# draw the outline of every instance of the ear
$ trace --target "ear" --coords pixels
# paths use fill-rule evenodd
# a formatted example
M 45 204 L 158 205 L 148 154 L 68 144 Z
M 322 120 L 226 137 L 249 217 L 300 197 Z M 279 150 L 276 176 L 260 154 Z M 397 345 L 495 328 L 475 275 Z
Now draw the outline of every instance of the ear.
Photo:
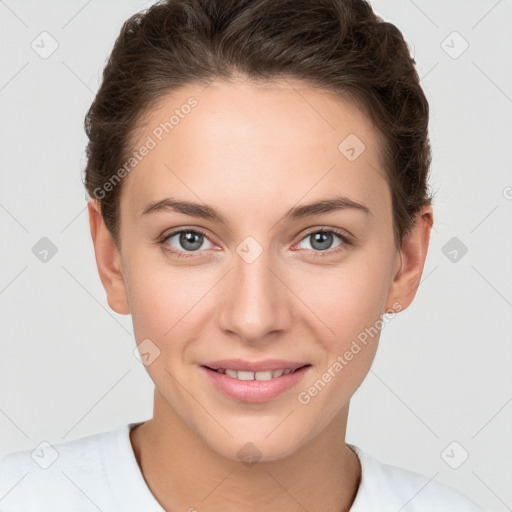
M 101 206 L 98 200 L 94 199 L 90 199 L 88 203 L 88 208 L 90 229 L 95 252 L 96 261 L 100 278 L 107 295 L 107 301 L 112 310 L 120 314 L 129 314 L 130 311 L 125 283 L 122 271 L 121 260 L 121 256 L 111 235 L 104 223 L 101 213 Z
M 389 292 L 386 305 L 386 311 L 400 311 L 406 309 L 412 302 L 419 286 L 427 253 L 433 221 L 433 211 L 431 206 L 425 206 L 417 215 L 415 219 L 415 225 L 409 234 L 404 240 L 401 248 L 397 257 L 397 265 L 398 269 L 392 282 Z

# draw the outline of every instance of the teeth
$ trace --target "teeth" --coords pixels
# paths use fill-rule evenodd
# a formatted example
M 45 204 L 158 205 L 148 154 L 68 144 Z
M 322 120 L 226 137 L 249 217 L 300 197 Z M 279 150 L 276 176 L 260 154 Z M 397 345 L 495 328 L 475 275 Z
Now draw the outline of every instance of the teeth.
M 272 370 L 256 372 L 246 371 L 239 371 L 228 369 L 217 369 L 217 373 L 222 373 L 230 377 L 235 378 L 241 380 L 252 380 L 265 381 L 280 377 L 283 375 L 287 375 L 293 371 L 291 369 L 283 370 L 282 369 L 276 370 Z

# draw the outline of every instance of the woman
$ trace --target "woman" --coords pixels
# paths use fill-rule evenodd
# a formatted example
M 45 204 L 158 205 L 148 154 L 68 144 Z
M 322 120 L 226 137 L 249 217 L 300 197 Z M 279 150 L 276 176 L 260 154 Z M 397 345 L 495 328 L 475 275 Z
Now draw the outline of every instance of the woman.
M 155 385 L 153 419 L 51 447 L 59 456 L 48 467 L 37 466 L 26 451 L 2 458 L 0 484 L 2 510 L 237 511 L 483 511 L 460 493 L 416 473 L 382 464 L 345 439 L 350 399 L 370 370 L 384 322 L 410 305 L 420 282 L 434 216 L 426 183 L 431 159 L 428 137 L 428 105 L 403 36 L 395 26 L 381 20 L 363 0 L 167 0 L 125 22 L 103 74 L 103 82 L 86 117 L 88 143 L 85 185 L 89 194 L 89 218 L 98 269 L 111 308 L 119 314 L 131 314 L 140 357 Z

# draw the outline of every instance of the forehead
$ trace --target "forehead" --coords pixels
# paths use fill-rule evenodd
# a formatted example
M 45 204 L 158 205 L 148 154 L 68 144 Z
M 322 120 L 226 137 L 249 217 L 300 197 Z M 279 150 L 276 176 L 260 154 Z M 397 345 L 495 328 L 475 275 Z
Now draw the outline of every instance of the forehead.
M 297 81 L 283 80 L 264 82 L 241 80 L 233 82 L 213 82 L 206 87 L 196 84 L 184 87 L 163 98 L 140 121 L 134 146 L 136 151 L 145 144 L 152 147 L 127 177 L 123 194 L 130 197 L 130 203 L 140 212 L 148 201 L 164 198 L 165 194 L 186 196 L 193 200 L 210 198 L 214 204 L 223 198 L 254 198 L 254 207 L 277 201 L 295 203 L 306 194 L 312 199 L 325 192 L 356 196 L 359 201 L 376 200 L 386 190 L 381 156 L 380 135 L 370 121 L 354 103 L 341 99 L 330 92 L 311 88 Z M 384 207 L 389 197 L 380 197 Z

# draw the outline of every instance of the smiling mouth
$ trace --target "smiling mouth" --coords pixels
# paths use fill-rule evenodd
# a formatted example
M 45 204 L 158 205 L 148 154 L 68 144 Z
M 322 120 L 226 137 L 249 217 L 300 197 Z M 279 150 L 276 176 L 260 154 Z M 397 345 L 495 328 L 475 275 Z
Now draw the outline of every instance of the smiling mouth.
M 309 363 L 300 367 L 293 369 L 280 369 L 261 371 L 255 372 L 220 368 L 216 369 L 205 366 L 204 367 L 211 371 L 225 375 L 234 379 L 246 381 L 256 380 L 259 381 L 266 381 L 278 378 L 289 374 L 306 367 L 311 366 Z

